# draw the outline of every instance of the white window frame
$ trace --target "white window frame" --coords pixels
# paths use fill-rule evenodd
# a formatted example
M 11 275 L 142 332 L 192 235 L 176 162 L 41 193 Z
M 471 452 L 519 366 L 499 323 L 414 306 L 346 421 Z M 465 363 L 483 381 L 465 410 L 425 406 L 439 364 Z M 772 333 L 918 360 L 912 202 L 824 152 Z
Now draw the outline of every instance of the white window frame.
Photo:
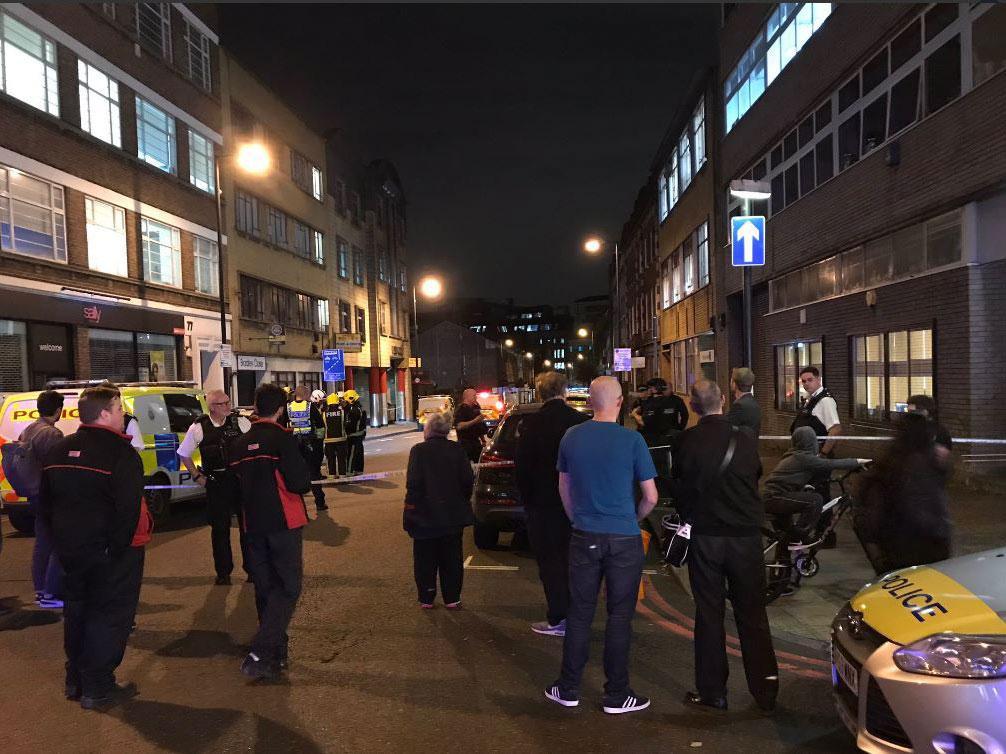
M 321 169 L 312 164 L 311 166 L 312 196 L 319 201 L 323 201 L 323 175 Z
M 215 241 L 199 236 L 193 236 L 193 250 L 195 277 L 195 287 L 196 291 L 210 295 L 219 296 L 219 250 Z M 204 264 L 200 264 L 201 260 Z
M 136 96 L 137 152 L 140 160 L 162 171 L 173 174 L 177 173 L 177 148 L 175 134 L 175 124 L 174 117 L 138 95 Z M 169 165 L 165 167 L 144 148 L 150 137 L 155 138 L 162 138 L 166 141 Z M 163 116 L 163 123 L 151 120 L 144 114 Z
M 189 78 L 207 92 L 212 92 L 212 74 L 210 48 L 210 39 L 187 21 L 185 21 L 185 35 L 187 51 L 187 62 Z M 199 61 L 198 65 L 194 65 L 194 61 Z M 198 68 L 202 69 L 201 74 Z
M 145 281 L 177 288 L 182 288 L 181 255 L 180 230 L 173 227 L 146 217 L 141 217 L 141 236 L 143 251 L 143 275 Z M 157 279 L 153 278 L 152 263 L 153 246 L 157 247 L 158 258 L 166 251 L 169 256 L 168 265 L 171 271 L 171 279 L 167 278 L 164 274 L 164 260 L 159 258 L 161 272 Z M 170 236 L 170 247 L 160 241 L 155 241 L 151 236 L 151 230 L 166 230 Z
M 329 301 L 326 299 L 316 299 L 317 317 L 319 329 L 327 330 L 330 324 L 330 318 Z
M 88 267 L 92 270 L 121 277 L 128 277 L 128 247 L 125 223 L 125 209 L 85 195 L 85 212 L 86 234 L 88 249 Z M 110 216 L 111 222 L 102 222 L 103 216 Z
M 137 3 L 135 11 L 136 21 L 137 38 L 142 41 L 146 40 L 152 43 L 154 40 L 145 36 L 141 29 L 141 8 L 144 8 L 155 15 L 159 26 L 160 44 L 160 55 L 166 60 L 172 60 L 170 13 L 170 3 Z
M 122 148 L 118 82 L 99 69 L 83 60 L 78 58 L 78 85 L 81 129 L 104 142 Z
M 322 233 L 312 229 L 313 259 L 315 263 L 323 266 L 325 264 L 324 243 L 324 237 Z
M 5 12 L 0 11 L 0 90 L 16 99 L 51 115 L 59 118 L 58 74 L 55 43 L 28 25 Z M 24 75 L 14 75 L 11 70 L 12 63 L 22 56 L 40 66 L 41 77 L 34 81 Z M 28 41 L 36 50 L 28 49 Z
M 189 128 L 188 132 L 189 150 L 189 183 L 202 191 L 213 194 L 215 190 L 215 177 L 214 146 L 211 140 Z M 200 172 L 205 173 L 205 180 L 200 176 Z
M 700 100 L 692 116 L 692 127 L 693 151 L 695 163 L 695 169 L 696 173 L 706 163 L 705 114 L 705 101 L 703 96 Z
M 37 259 L 43 259 L 65 264 L 67 260 L 65 200 L 63 187 L 22 171 L 17 173 L 48 186 L 48 203 L 42 203 L 23 196 L 15 196 L 10 181 L 13 168 L 0 164 L 0 222 L 6 224 L 9 229 L 7 235 L 0 234 L 0 246 L 3 250 Z M 25 205 L 29 213 L 44 213 L 48 215 L 48 225 L 52 232 L 52 255 L 45 256 L 15 247 L 17 240 L 16 227 L 32 230 L 24 225 L 17 225 L 15 221 L 19 204 Z

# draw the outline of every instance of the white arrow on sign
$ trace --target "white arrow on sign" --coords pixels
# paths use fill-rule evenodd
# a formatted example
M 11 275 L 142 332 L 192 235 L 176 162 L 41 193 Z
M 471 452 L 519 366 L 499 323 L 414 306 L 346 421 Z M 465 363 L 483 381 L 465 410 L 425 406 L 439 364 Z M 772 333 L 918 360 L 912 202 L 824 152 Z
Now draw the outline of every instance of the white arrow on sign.
M 737 237 L 743 242 L 743 259 L 745 263 L 753 263 L 753 242 L 760 239 L 759 231 L 756 225 L 750 221 L 745 221 L 741 226 L 737 232 Z

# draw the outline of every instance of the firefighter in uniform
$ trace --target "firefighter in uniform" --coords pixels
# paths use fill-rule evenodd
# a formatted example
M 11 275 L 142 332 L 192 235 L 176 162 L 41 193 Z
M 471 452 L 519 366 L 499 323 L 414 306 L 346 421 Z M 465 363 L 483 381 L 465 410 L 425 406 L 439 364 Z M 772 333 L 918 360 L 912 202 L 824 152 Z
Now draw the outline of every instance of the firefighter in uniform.
M 301 453 L 310 470 L 312 482 L 320 481 L 322 477 L 321 471 L 322 447 L 325 430 L 325 424 L 317 405 L 309 399 L 311 394 L 305 385 L 297 385 L 294 394 L 294 400 L 289 403 L 286 408 L 290 428 L 298 442 Z M 324 488 L 318 484 L 311 484 L 317 511 L 327 510 Z
M 367 427 L 368 417 L 359 400 L 359 395 L 354 389 L 345 391 L 344 396 L 348 404 L 345 421 L 348 440 L 349 457 L 347 463 L 349 475 L 362 474 L 364 469 L 364 442 Z
M 232 516 L 238 512 L 240 491 L 236 477 L 228 469 L 228 446 L 251 427 L 249 420 L 231 411 L 231 399 L 221 390 L 212 390 L 206 395 L 210 413 L 202 415 L 191 424 L 177 452 L 184 466 L 192 476 L 193 481 L 205 488 L 207 497 L 207 517 L 211 532 L 211 542 L 217 585 L 231 585 L 230 576 L 234 566 L 231 543 L 231 530 Z M 197 467 L 192 459 L 197 447 L 201 456 L 201 466 Z
M 341 393 L 333 393 L 325 399 L 324 415 L 326 428 L 324 447 L 330 477 L 347 476 L 348 446 L 345 417 L 346 409 Z

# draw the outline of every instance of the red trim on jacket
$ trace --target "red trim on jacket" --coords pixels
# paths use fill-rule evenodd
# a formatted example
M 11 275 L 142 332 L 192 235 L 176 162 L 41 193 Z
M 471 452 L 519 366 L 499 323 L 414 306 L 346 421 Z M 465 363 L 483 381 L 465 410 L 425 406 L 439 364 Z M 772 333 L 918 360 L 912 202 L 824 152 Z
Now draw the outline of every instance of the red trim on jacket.
M 43 471 L 62 468 L 65 469 L 72 469 L 84 471 L 91 471 L 102 474 L 112 476 L 112 471 L 97 468 L 88 466 L 71 464 L 53 464 L 43 467 Z
M 306 507 L 302 495 L 291 492 L 286 488 L 284 480 L 280 472 L 277 468 L 274 473 L 276 478 L 277 488 L 288 529 L 295 529 L 305 526 L 308 521 Z
M 249 456 L 230 463 L 229 466 L 235 466 L 243 462 L 265 459 L 279 462 L 279 456 L 264 454 L 259 454 L 254 456 Z
M 130 545 L 132 547 L 142 547 L 151 542 L 154 523 L 153 518 L 149 511 L 145 497 L 141 497 L 140 506 L 140 513 L 137 527 Z

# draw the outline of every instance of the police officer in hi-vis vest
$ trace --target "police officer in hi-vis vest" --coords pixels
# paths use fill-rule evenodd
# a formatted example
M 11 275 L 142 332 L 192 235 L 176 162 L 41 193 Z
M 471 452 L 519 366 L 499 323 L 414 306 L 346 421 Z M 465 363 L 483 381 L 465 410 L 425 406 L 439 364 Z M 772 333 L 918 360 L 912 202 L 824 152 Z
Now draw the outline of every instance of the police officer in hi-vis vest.
M 324 416 L 326 427 L 324 445 L 329 477 L 347 476 L 348 444 L 345 416 L 346 407 L 342 397 L 342 392 L 330 394 L 325 400 Z
M 323 454 L 322 444 L 325 434 L 325 424 L 317 404 L 311 401 L 309 387 L 299 384 L 294 391 L 294 400 L 287 404 L 287 413 L 290 429 L 298 441 L 301 453 L 310 470 L 312 483 L 323 479 L 320 468 Z M 324 488 L 318 484 L 311 484 L 317 510 L 327 510 Z
M 228 446 L 238 437 L 249 430 L 251 425 L 249 420 L 231 411 L 231 400 L 223 390 L 211 390 L 206 397 L 210 412 L 197 418 L 189 427 L 177 451 L 181 461 L 195 482 L 206 488 L 207 504 L 207 520 L 211 530 L 211 541 L 217 585 L 231 585 L 230 576 L 234 566 L 231 543 L 232 516 L 238 512 L 240 503 L 240 491 L 236 477 L 228 468 Z M 201 458 L 201 465 L 197 466 L 192 458 L 198 448 Z

